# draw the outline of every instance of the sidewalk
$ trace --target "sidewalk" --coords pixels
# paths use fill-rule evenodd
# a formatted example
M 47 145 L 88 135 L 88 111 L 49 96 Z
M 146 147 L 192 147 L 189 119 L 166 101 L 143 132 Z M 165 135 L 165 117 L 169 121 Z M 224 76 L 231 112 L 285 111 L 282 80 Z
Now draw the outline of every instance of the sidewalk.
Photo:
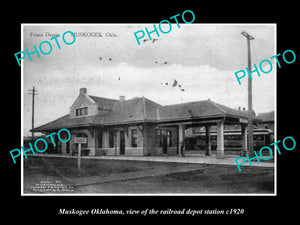
M 239 157 L 239 156 L 226 155 L 219 159 L 216 155 L 208 156 L 196 154 L 195 155 L 189 154 L 191 155 L 186 155 L 185 157 L 177 156 L 99 156 L 99 158 L 106 159 L 128 160 L 145 161 L 169 162 L 188 163 L 209 164 L 234 165 L 235 167 L 236 165 L 235 159 Z M 257 161 L 252 161 L 252 166 L 265 167 L 274 167 L 274 163 L 273 162 L 265 161 L 261 159 L 259 164 Z M 250 166 L 249 162 L 246 160 L 245 164 L 241 165 L 244 166 Z
M 204 154 L 188 154 L 184 157 L 178 156 L 171 156 L 167 155 L 163 156 L 123 156 L 125 155 L 119 156 L 82 156 L 81 159 L 92 159 L 123 160 L 144 161 L 165 162 L 188 163 L 206 164 L 210 164 L 231 165 L 236 166 L 235 160 L 241 156 L 235 155 L 225 155 L 221 158 L 216 155 L 207 156 Z M 257 160 L 251 162 L 252 166 L 259 167 L 274 167 L 275 163 L 271 161 L 266 161 L 260 158 L 260 163 L 257 162 Z M 71 158 L 77 158 L 77 156 L 52 154 L 38 154 L 34 156 L 50 157 Z M 246 162 L 242 166 L 251 166 L 246 158 Z

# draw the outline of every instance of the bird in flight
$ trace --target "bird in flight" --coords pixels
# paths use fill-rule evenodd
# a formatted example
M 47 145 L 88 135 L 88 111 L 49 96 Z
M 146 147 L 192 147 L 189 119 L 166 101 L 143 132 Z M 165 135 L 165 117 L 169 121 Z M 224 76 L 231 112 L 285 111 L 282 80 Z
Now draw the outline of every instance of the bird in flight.
M 177 84 L 178 83 L 177 80 L 174 80 L 173 85 L 172 83 L 172 87 L 175 87 Z

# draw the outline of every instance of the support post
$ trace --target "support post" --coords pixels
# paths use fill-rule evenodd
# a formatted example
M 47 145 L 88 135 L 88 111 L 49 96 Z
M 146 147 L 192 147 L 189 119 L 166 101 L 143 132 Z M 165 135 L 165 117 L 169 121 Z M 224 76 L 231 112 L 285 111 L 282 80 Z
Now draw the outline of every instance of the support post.
M 184 139 L 184 125 L 180 124 L 179 126 L 178 124 L 178 129 L 179 133 L 178 131 L 179 148 L 179 153 L 180 151 L 179 156 L 180 154 L 183 158 L 185 155 Z
M 78 143 L 78 157 L 77 164 L 79 171 L 81 168 L 81 143 Z
M 224 122 L 223 120 L 217 123 L 217 156 L 219 157 L 223 157 L 224 155 Z
M 246 155 L 247 151 L 247 133 L 246 124 L 241 124 L 241 134 L 242 138 L 241 142 L 242 140 L 242 145 L 241 149 L 240 154 L 241 157 Z
M 211 130 L 211 126 L 207 125 L 206 127 L 205 125 L 206 140 L 206 156 L 210 156 L 211 154 L 211 136 L 210 132 Z
M 120 151 L 118 151 L 118 143 L 117 145 L 118 141 L 118 137 L 117 132 L 119 131 L 115 130 L 114 131 L 114 144 L 115 152 L 115 156 L 120 155 Z

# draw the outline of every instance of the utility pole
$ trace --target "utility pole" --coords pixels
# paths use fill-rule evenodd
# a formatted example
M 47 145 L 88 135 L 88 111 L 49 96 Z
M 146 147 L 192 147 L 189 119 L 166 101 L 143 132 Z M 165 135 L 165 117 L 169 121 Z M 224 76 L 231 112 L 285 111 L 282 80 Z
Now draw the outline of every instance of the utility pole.
M 249 75 L 248 78 L 248 146 L 249 156 L 252 157 L 254 156 L 253 141 L 253 118 L 252 99 L 252 80 Z M 247 43 L 248 61 L 248 67 L 249 71 L 253 71 L 251 69 L 251 55 L 250 44 L 250 40 L 254 40 L 254 37 L 253 37 L 249 34 L 247 32 L 243 31 L 241 34 L 247 38 Z
M 32 90 L 28 90 L 31 92 L 27 93 L 32 95 L 32 129 L 34 129 L 34 96 L 39 94 L 37 94 L 37 89 L 36 91 L 34 85 Z M 34 133 L 32 130 L 32 141 L 34 141 Z

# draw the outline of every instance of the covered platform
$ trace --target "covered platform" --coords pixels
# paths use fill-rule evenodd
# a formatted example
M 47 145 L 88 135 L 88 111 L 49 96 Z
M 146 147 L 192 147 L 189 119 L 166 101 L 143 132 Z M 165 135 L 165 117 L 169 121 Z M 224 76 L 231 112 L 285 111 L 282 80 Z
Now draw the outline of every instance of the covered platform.
M 239 127 L 242 137 L 242 146 L 240 150 L 240 155 L 243 156 L 247 153 L 247 139 L 248 111 L 236 110 L 209 100 L 205 101 L 201 101 L 182 104 L 165 106 L 160 111 L 160 122 L 158 126 L 165 129 L 177 127 L 178 133 L 178 154 L 183 156 L 186 154 L 184 144 L 186 130 L 190 128 L 195 128 L 204 127 L 205 129 L 206 150 L 205 155 L 210 156 L 211 154 L 211 130 L 212 126 L 217 126 L 217 157 L 223 157 L 225 149 L 224 144 L 224 132 L 225 126 L 234 126 Z

